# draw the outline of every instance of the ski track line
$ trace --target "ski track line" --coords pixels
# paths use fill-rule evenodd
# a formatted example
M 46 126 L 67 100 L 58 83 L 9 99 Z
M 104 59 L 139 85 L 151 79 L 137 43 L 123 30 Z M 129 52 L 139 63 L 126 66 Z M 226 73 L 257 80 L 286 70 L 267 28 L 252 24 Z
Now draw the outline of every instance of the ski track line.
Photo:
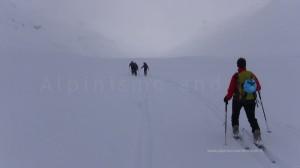
M 140 109 L 141 115 L 141 122 L 138 135 L 138 154 L 136 163 L 137 167 L 138 168 L 152 168 L 153 166 L 153 139 L 151 119 L 149 107 L 149 88 L 147 88 L 147 84 L 146 82 L 150 80 L 140 80 L 143 82 L 142 85 L 142 92 L 140 101 L 138 101 L 138 108 Z M 187 93 L 192 93 L 192 91 L 179 85 L 179 84 L 167 82 L 163 80 L 160 81 L 162 81 L 168 85 L 174 85 L 170 87 L 181 88 L 182 88 L 188 91 Z
M 142 97 L 139 102 L 138 100 L 138 107 L 140 110 L 140 116 L 141 116 L 138 134 L 138 141 L 136 167 L 139 168 L 152 168 L 153 146 L 153 140 L 151 118 L 149 108 L 149 94 L 146 86 L 145 80 L 140 80 L 143 82 L 142 85 L 142 90 L 141 97 Z

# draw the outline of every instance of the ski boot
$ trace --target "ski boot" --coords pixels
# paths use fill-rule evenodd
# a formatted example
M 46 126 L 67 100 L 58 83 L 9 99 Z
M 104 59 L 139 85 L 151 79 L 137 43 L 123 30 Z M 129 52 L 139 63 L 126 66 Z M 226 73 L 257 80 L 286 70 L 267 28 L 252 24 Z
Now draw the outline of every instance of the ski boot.
M 240 138 L 239 127 L 240 126 L 236 125 L 234 126 L 233 127 L 233 138 L 238 139 Z
M 254 144 L 260 148 L 264 147 L 263 146 L 262 140 L 261 137 L 261 133 L 259 129 L 256 129 L 253 134 L 254 140 Z

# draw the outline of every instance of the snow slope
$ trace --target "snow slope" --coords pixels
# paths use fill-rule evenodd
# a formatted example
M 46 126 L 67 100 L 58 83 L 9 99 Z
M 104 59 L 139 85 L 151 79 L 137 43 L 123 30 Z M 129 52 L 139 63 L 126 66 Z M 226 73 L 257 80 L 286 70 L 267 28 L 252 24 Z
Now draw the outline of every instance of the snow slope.
M 65 17 L 56 18 L 46 17 L 43 13 L 43 11 L 39 11 L 33 7 L 35 3 L 31 2 L 15 2 L 12 0 L 0 0 L 0 34 L 1 38 L 0 43 L 0 55 L 44 55 L 44 53 L 53 54 L 61 54 L 104 57 L 116 57 L 121 55 L 121 53 L 113 40 L 107 39 L 101 34 L 87 27 L 85 23 L 78 19 L 67 20 Z M 126 54 L 122 53 L 122 57 Z
M 101 167 L 119 168 L 146 167 L 164 168 L 169 167 L 175 168 L 190 167 L 232 167 L 233 162 L 238 167 L 298 167 L 300 150 L 298 141 L 300 137 L 297 105 L 299 90 L 292 88 L 300 83 L 296 76 L 299 60 L 295 58 L 264 60 L 249 59 L 249 66 L 260 77 L 263 87 L 263 96 L 268 119 L 273 134 L 266 133 L 262 112 L 258 109 L 257 114 L 265 143 L 276 157 L 278 163 L 274 165 L 269 162 L 261 152 L 241 153 L 234 152 L 224 153 L 213 153 L 208 151 L 217 150 L 232 150 L 243 149 L 228 136 L 228 146 L 224 146 L 224 105 L 222 101 L 231 74 L 235 71 L 234 64 L 235 60 L 204 58 L 148 59 L 151 70 L 150 76 L 145 78 L 141 74 L 137 78 L 129 75 L 128 66 L 129 59 L 102 59 L 98 58 L 61 56 L 51 57 L 30 56 L 24 57 L 18 57 L 1 57 L 0 118 L 0 161 L 1 167 L 12 168 L 22 167 L 29 168 Z M 241 126 L 249 130 L 244 113 L 241 114 Z M 276 89 L 285 86 L 285 89 Z M 136 60 L 141 64 L 142 60 Z M 282 71 L 279 67 L 285 67 Z

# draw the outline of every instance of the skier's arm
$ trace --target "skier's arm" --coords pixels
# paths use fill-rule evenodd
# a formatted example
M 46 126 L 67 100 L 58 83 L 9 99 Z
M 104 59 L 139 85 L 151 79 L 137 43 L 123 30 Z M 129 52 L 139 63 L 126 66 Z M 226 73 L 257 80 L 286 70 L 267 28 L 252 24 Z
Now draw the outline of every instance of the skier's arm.
M 229 100 L 231 99 L 233 95 L 236 88 L 237 80 L 236 82 L 237 78 L 236 75 L 238 74 L 234 74 L 231 79 L 229 87 L 227 91 L 226 99 Z

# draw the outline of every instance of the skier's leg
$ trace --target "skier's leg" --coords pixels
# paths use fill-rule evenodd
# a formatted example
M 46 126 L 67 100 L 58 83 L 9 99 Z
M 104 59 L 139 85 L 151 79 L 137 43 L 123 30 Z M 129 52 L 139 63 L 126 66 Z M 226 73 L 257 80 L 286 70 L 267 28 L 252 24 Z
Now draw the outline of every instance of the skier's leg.
M 255 116 L 255 105 L 256 107 L 255 101 L 248 101 L 248 102 L 244 104 L 244 107 L 247 117 L 248 120 L 252 129 L 253 134 L 255 131 L 256 130 L 260 130 L 257 120 Z
M 255 116 L 255 108 L 256 104 L 255 101 L 250 101 L 246 103 L 245 102 L 244 109 L 245 109 L 248 120 L 251 126 L 254 140 L 254 143 L 257 145 L 262 145 L 261 140 L 261 134 L 259 126 L 257 120 Z
M 241 103 L 235 100 L 233 100 L 232 103 L 232 115 L 231 117 L 232 127 L 237 126 L 239 126 L 239 119 L 240 111 L 242 107 Z
M 231 118 L 232 124 L 233 137 L 236 138 L 240 137 L 239 136 L 239 118 L 241 107 L 242 107 L 240 102 L 233 100 L 232 107 L 232 114 Z

